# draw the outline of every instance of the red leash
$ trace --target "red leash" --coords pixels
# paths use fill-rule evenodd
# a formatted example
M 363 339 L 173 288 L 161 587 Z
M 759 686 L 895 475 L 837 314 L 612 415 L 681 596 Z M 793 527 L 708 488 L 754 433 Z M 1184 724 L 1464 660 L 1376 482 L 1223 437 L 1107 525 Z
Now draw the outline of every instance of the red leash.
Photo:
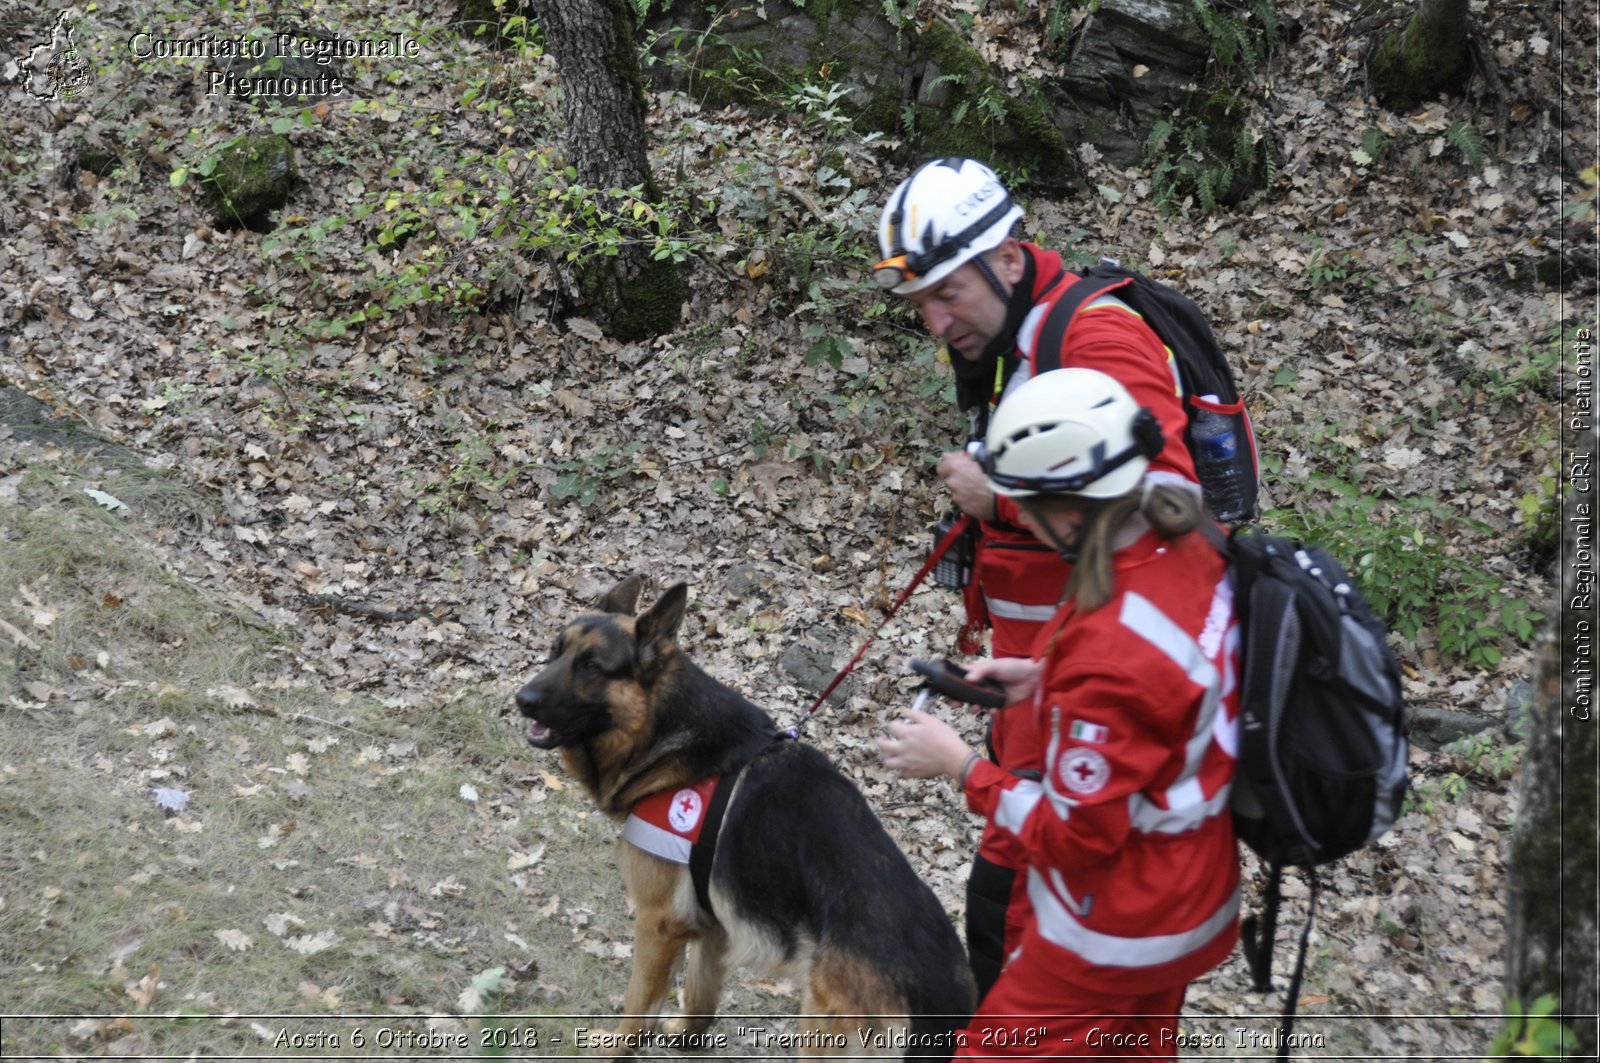
M 959 537 L 966 532 L 973 518 L 963 515 L 940 540 L 923 564 L 887 611 L 879 625 L 869 636 L 846 665 L 833 679 L 812 704 L 803 717 L 788 732 L 789 738 L 797 738 L 800 727 L 809 719 L 853 670 L 881 631 Z

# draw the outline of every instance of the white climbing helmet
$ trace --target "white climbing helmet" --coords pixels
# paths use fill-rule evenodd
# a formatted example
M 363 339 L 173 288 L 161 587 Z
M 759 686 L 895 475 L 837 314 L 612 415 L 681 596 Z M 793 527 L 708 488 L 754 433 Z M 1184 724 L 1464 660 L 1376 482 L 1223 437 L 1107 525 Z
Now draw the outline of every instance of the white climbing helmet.
M 1001 244 L 1023 212 L 989 167 L 973 159 L 954 157 L 934 160 L 923 165 L 897 187 L 880 215 L 878 235 L 882 260 L 874 268 L 874 279 L 880 287 L 904 296 L 929 287 L 975 257 Z
M 993 416 L 979 461 L 995 493 L 1017 499 L 1043 494 L 1105 499 L 1123 495 L 1138 485 L 1152 459 L 1164 445 L 1161 425 L 1147 407 L 1140 407 L 1119 381 L 1095 369 L 1071 368 L 1047 371 L 1023 383 L 1000 403 Z

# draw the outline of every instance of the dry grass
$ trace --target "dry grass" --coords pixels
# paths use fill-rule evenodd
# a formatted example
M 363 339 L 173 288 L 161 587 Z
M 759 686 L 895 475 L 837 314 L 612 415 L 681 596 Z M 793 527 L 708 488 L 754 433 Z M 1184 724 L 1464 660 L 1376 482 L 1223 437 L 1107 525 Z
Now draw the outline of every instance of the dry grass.
M 105 512 L 82 494 L 76 462 L 33 463 L 0 505 L 0 823 L 0 964 L 5 987 L 4 1055 L 230 1055 L 296 1048 L 386 1055 L 384 1038 L 464 1037 L 475 1052 L 486 1024 L 500 1023 L 516 1039 L 535 1029 L 543 1056 L 569 1054 L 572 1028 L 585 1020 L 544 1018 L 576 1008 L 619 1007 L 630 963 L 629 928 L 612 857 L 615 832 L 561 776 L 554 759 L 529 751 L 504 713 L 509 689 L 468 688 L 437 706 L 394 706 L 307 683 L 271 625 L 196 589 L 162 563 L 144 524 Z M 783 1014 L 794 1006 L 777 985 L 733 986 L 726 1010 Z M 495 993 L 468 994 L 476 978 L 502 967 Z
M 5 697 L 0 735 L 0 954 L 8 1012 L 55 1017 L 5 1023 L 5 1054 L 117 1052 L 228 1053 L 258 1048 L 284 1021 L 215 1016 L 327 1013 L 327 1020 L 299 1020 L 307 1036 L 375 1024 L 336 1016 L 382 1014 L 391 1030 L 462 1011 L 460 996 L 480 971 L 502 965 L 512 974 L 487 1005 L 551 1011 L 566 991 L 588 1000 L 616 981 L 617 961 L 567 947 L 575 931 L 563 908 L 608 889 L 610 832 L 556 827 L 586 821 L 570 797 L 529 776 L 521 739 L 500 713 L 504 691 L 473 692 L 409 718 L 383 705 L 298 682 L 278 634 L 258 619 L 205 596 L 162 565 L 140 526 L 104 512 L 75 489 L 70 469 L 34 467 L 0 509 L 0 690 Z M 562 810 L 547 821 L 523 817 L 528 807 Z

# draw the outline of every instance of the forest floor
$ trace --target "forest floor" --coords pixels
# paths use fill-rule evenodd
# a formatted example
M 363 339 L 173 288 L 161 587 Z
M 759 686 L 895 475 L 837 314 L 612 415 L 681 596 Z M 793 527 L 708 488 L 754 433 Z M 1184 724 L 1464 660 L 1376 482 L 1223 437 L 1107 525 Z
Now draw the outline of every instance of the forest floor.
M 944 500 L 931 465 L 962 436 L 941 365 L 903 310 L 882 310 L 856 259 L 800 259 L 785 238 L 812 226 L 861 237 L 910 160 L 795 114 L 705 109 L 677 94 L 650 95 L 657 176 L 696 201 L 725 240 L 692 258 L 682 330 L 652 343 L 619 344 L 564 308 L 569 280 L 556 254 L 507 253 L 452 224 L 378 251 L 376 233 L 408 209 L 432 225 L 439 166 L 490 186 L 489 146 L 509 146 L 534 192 L 556 143 L 552 61 L 447 30 L 442 9 L 352 0 L 318 8 L 342 38 L 416 32 L 422 58 L 354 65 L 355 97 L 369 104 L 278 114 L 204 95 L 199 61 L 127 61 L 129 36 L 256 31 L 270 5 L 106 0 L 73 29 L 94 76 L 79 96 L 43 103 L 6 81 L 0 259 L 0 1002 L 5 1056 L 470 1052 L 503 1037 L 516 1055 L 562 1055 L 620 1005 L 630 957 L 627 910 L 614 877 L 614 825 L 594 814 L 552 756 L 527 748 L 509 701 L 564 621 L 628 572 L 692 585 L 683 643 L 696 661 L 791 725 L 813 698 L 814 675 L 843 665 L 926 555 Z M 1324 873 L 1299 1021 L 1311 1058 L 1479 1058 L 1501 1024 L 1508 830 L 1516 817 L 1516 710 L 1526 698 L 1536 640 L 1515 629 L 1549 602 L 1553 513 L 1564 342 L 1593 320 L 1592 276 L 1560 289 L 1534 276 L 1553 254 L 1590 262 L 1576 163 L 1592 166 L 1596 4 L 1495 4 L 1476 15 L 1501 82 L 1397 116 L 1366 96 L 1354 6 L 1308 0 L 1277 5 L 1293 36 L 1255 73 L 1260 121 L 1282 153 L 1272 190 L 1206 216 L 1163 213 L 1148 175 L 1082 156 L 1092 194 L 1027 204 L 1029 233 L 1080 258 L 1111 253 L 1184 289 L 1205 308 L 1240 370 L 1267 460 L 1268 517 L 1334 534 L 1423 619 L 1392 638 L 1413 707 L 1466 714 L 1468 740 L 1412 751 L 1416 794 L 1391 834 Z M 872 738 L 914 695 L 907 659 L 952 655 L 961 613 L 955 593 L 925 586 L 885 628 L 847 688 L 804 729 L 857 783 L 956 917 L 978 826 L 945 784 L 898 780 L 879 766 Z M 184 171 L 226 137 L 287 117 L 304 178 L 271 234 L 217 228 Z M 1267 1058 L 1282 993 L 1254 994 L 1238 955 L 1193 986 L 1184 1008 L 1190 1058 Z M 724 1004 L 728 1052 L 771 1053 L 747 1028 L 784 1029 L 794 986 L 735 979 Z M 1001 65 L 1025 72 L 1040 26 L 1030 10 L 952 1 L 921 6 L 967 17 Z M 432 278 L 484 278 L 485 298 L 373 307 Z M 1291 879 L 1274 968 L 1284 981 L 1307 893 Z M 0 35 L 0 72 L 19 60 L 39 25 Z M 1459 122 L 1479 131 L 1483 159 L 1459 146 Z M 846 160 L 830 185 L 818 180 L 829 151 Z M 1246 857 L 1251 904 L 1262 875 Z M 975 737 L 979 721 L 942 708 Z

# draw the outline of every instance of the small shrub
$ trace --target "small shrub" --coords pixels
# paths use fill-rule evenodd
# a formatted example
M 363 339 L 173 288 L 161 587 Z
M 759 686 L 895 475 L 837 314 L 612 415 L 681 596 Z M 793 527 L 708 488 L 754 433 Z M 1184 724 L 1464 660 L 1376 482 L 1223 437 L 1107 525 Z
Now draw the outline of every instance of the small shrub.
M 1525 1014 L 1520 1001 L 1513 998 L 1507 1001 L 1508 1022 L 1490 1046 L 1486 1063 L 1509 1058 L 1568 1058 L 1568 1053 L 1578 1048 L 1576 1035 L 1570 1028 L 1553 1017 L 1559 1006 L 1559 1000 L 1551 993 L 1539 997 Z
M 1395 633 L 1410 641 L 1426 626 L 1437 629 L 1441 654 L 1488 670 L 1497 666 L 1502 658 L 1501 644 L 1509 639 L 1527 644 L 1543 616 L 1525 600 L 1505 593 L 1501 579 L 1486 569 L 1477 555 L 1458 550 L 1462 531 L 1488 534 L 1489 527 L 1454 512 L 1435 500 L 1426 498 L 1384 499 L 1330 476 L 1317 475 L 1307 483 L 1310 494 L 1330 499 L 1324 507 L 1280 508 L 1267 513 L 1267 521 L 1287 533 L 1321 545 L 1346 565 L 1376 612 Z

